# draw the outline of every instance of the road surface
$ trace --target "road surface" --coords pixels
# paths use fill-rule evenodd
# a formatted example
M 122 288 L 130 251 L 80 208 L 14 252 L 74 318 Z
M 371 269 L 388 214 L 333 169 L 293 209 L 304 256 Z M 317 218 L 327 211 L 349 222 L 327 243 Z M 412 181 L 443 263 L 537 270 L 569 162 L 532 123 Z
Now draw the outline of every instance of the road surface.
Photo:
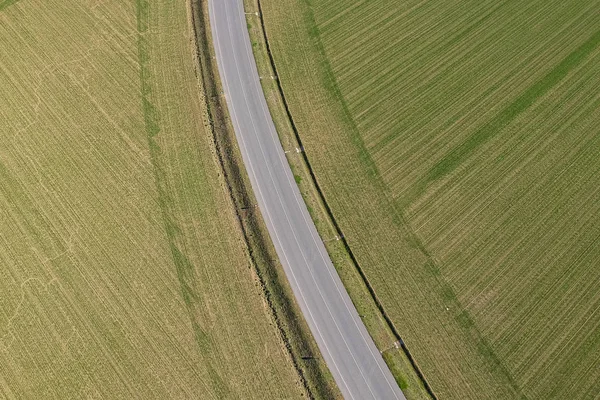
M 258 204 L 296 299 L 329 368 L 345 399 L 405 399 L 362 322 L 335 269 L 318 234 L 297 186 L 278 137 L 264 97 L 251 47 L 242 0 L 209 0 L 209 14 L 218 67 L 235 133 Z

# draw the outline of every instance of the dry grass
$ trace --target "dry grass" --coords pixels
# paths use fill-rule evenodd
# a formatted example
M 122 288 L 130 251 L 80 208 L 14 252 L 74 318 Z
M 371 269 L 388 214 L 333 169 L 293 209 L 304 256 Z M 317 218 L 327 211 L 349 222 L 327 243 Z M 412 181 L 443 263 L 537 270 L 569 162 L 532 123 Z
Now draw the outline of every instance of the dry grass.
M 600 23 L 597 2 L 481 2 L 469 1 L 435 2 L 262 0 L 269 39 L 291 111 L 320 185 L 359 262 L 387 311 L 439 398 L 593 398 L 600 391 L 597 365 L 600 357 L 600 300 L 598 296 L 600 247 L 599 147 Z
M 0 10 L 0 261 L 0 398 L 294 398 L 303 395 L 302 386 L 273 324 L 245 253 L 213 155 L 210 136 L 203 126 L 203 109 L 194 70 L 188 10 L 185 2 L 45 1 L 30 0 L 12 3 Z

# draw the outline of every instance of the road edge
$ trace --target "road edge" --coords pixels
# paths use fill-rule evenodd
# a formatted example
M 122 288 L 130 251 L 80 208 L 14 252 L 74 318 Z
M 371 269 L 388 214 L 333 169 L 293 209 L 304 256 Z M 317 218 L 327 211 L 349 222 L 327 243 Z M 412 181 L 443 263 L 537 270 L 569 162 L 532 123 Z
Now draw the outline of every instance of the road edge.
M 275 83 L 289 125 L 294 136 L 296 152 L 301 155 L 302 163 L 309 176 L 310 185 L 316 194 L 318 204 L 323 210 L 328 221 L 335 233 L 335 240 L 342 243 L 345 253 L 361 279 L 371 299 L 378 310 L 381 317 L 385 322 L 390 332 L 397 341 L 393 344 L 401 349 L 428 396 L 432 400 L 437 400 L 437 396 L 427 381 L 422 371 L 380 302 L 373 288 L 348 243 L 327 201 L 302 144 L 301 138 L 288 105 L 282 85 L 277 72 L 277 66 L 270 48 L 269 40 L 265 25 L 261 0 L 244 0 L 253 2 L 257 7 L 256 14 L 260 22 L 260 29 L 262 33 L 266 53 L 272 74 L 271 78 Z M 402 377 L 397 376 L 398 371 L 390 365 L 390 361 L 385 356 L 384 352 L 391 349 L 381 350 L 384 360 L 392 372 L 402 389 Z M 314 200 L 308 199 L 304 191 L 301 191 L 307 204 L 314 203 Z M 267 95 L 267 102 L 270 109 L 276 107 Z M 323 236 L 322 228 L 318 232 Z M 333 261 L 337 257 L 331 257 Z M 293 163 L 289 163 L 293 168 Z M 311 209 L 311 215 L 314 214 Z
M 207 0 L 189 0 L 190 25 L 194 37 L 192 44 L 199 88 L 205 93 L 204 103 L 215 161 L 222 176 L 222 181 L 239 229 L 241 241 L 274 325 L 291 362 L 299 378 L 299 382 L 307 399 L 338 398 L 340 394 L 325 364 L 309 329 L 294 298 L 274 248 L 269 239 L 265 224 L 260 213 L 255 207 L 256 201 L 241 159 L 241 154 L 237 145 L 225 102 L 212 45 Z

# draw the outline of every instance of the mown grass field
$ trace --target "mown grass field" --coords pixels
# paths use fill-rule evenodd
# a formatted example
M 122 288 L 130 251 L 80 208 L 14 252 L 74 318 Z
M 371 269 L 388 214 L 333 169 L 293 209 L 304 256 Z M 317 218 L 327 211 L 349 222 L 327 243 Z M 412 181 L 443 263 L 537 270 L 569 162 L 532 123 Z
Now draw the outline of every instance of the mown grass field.
M 408 358 L 399 346 L 398 340 L 386 322 L 377 305 L 352 261 L 321 199 L 302 154 L 294 150 L 301 146 L 296 137 L 285 108 L 284 100 L 276 80 L 272 78 L 276 74 L 271 65 L 260 15 L 256 10 L 260 10 L 258 0 L 245 0 L 246 17 L 259 73 L 262 78 L 261 82 L 271 114 L 275 123 L 283 148 L 289 150 L 286 155 L 305 202 L 318 231 L 324 240 L 328 253 L 332 260 L 363 321 L 404 394 L 411 400 L 424 399 L 431 399 Z M 328 399 L 332 396 L 322 396 Z
M 214 155 L 210 133 L 205 128 L 205 112 L 195 70 L 189 8 L 186 2 L 152 1 L 0 1 L 0 215 L 0 399 L 138 398 L 142 399 L 195 398 L 300 398 L 305 392 L 275 326 L 246 254 Z
M 598 1 L 582 2 L 535 1 L 526 3 L 460 0 L 445 2 L 262 0 L 267 33 L 284 92 L 316 177 L 358 261 L 388 314 L 439 398 L 592 399 L 600 393 L 600 295 L 600 192 L 600 18 Z

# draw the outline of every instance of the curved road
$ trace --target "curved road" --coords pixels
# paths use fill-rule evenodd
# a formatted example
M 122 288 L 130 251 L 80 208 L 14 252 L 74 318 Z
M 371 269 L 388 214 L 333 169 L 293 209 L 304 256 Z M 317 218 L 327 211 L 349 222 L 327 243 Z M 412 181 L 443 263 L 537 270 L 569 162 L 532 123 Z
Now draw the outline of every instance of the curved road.
M 242 0 L 209 0 L 209 15 L 219 71 L 236 136 L 248 174 L 262 214 L 297 301 L 330 370 L 345 399 L 405 399 L 363 324 L 332 263 L 304 203 L 284 154 L 264 97 L 250 43 Z

